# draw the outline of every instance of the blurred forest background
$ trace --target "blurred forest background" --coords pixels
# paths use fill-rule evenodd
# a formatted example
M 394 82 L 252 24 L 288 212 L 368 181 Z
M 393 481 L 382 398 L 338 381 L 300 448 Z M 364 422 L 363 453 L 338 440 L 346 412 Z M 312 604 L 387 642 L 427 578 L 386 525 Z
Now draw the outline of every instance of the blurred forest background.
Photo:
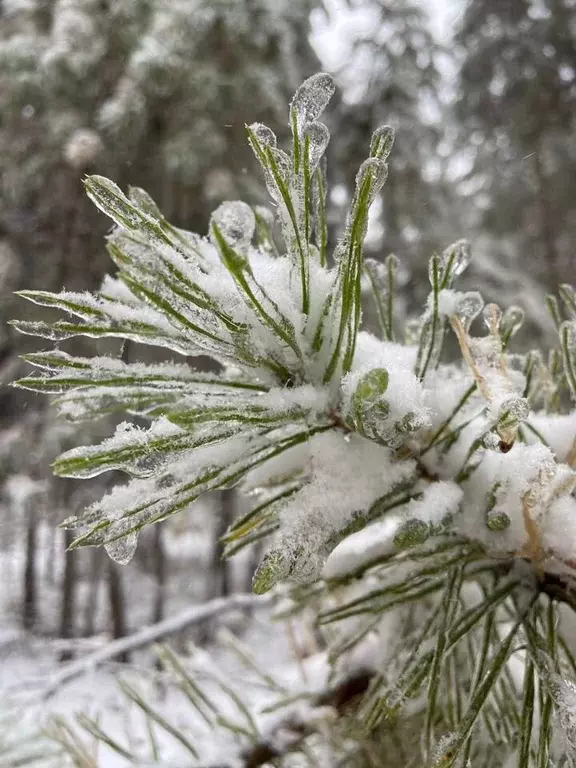
M 244 502 L 226 490 L 165 524 L 146 530 L 134 561 L 121 569 L 97 549 L 65 554 L 67 535 L 56 524 L 100 496 L 112 476 L 81 483 L 51 477 L 50 463 L 62 449 L 112 433 L 118 418 L 78 426 L 56 420 L 45 398 L 9 388 L 28 368 L 18 356 L 38 348 L 36 340 L 15 336 L 6 321 L 35 315 L 12 293 L 20 288 L 89 290 L 99 287 L 110 265 L 103 243 L 110 224 L 84 196 L 81 178 L 88 173 L 104 174 L 122 186 L 142 186 L 154 197 L 170 222 L 205 234 L 210 211 L 224 200 L 241 198 L 254 205 L 267 203 L 267 195 L 245 137 L 245 123 L 262 120 L 286 140 L 287 103 L 302 79 L 321 69 L 332 72 L 340 88 L 327 120 L 330 127 L 330 236 L 333 242 L 344 217 L 357 167 L 365 157 L 372 130 L 384 122 L 398 130 L 388 182 L 373 211 L 367 246 L 372 257 L 382 259 L 393 251 L 400 258 L 405 313 L 427 293 L 424 276 L 430 254 L 464 235 L 472 242 L 474 257 L 465 288 L 479 288 L 488 300 L 519 304 L 530 318 L 523 332 L 526 345 L 551 332 L 543 298 L 551 287 L 574 278 L 573 250 L 576 237 L 576 0 L 199 0 L 0 0 L 0 585 L 0 665 L 21 638 L 51 638 L 60 660 L 68 659 L 95 636 L 119 637 L 160 620 L 179 607 L 248 589 L 257 552 L 230 563 L 222 560 L 221 535 Z M 150 361 L 151 350 L 100 340 L 88 351 L 79 341 L 66 343 L 78 355 L 94 351 Z M 210 642 L 211 626 L 196 629 L 195 642 Z

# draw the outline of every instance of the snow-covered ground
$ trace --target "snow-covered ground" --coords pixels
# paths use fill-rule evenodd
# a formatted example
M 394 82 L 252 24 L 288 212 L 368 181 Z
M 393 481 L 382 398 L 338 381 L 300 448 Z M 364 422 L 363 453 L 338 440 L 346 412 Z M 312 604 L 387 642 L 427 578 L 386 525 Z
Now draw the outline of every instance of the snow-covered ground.
M 135 653 L 129 665 L 111 664 L 90 672 L 64 685 L 46 701 L 42 695 L 58 666 L 55 652 L 58 645 L 35 639 L 28 639 L 4 628 L 0 642 L 0 699 L 14 710 L 20 704 L 29 724 L 49 724 L 55 716 L 64 716 L 72 726 L 78 713 L 89 714 L 112 739 L 132 753 L 141 754 L 143 766 L 153 759 L 155 742 L 162 765 L 186 766 L 194 764 L 192 754 L 176 739 L 155 725 L 151 736 L 143 713 L 123 695 L 118 684 L 118 676 L 143 695 L 148 705 L 181 731 L 207 764 L 228 759 L 232 761 L 249 739 L 232 734 L 234 726 L 243 731 L 263 733 L 274 716 L 263 711 L 289 691 L 291 696 L 320 688 L 325 684 L 327 672 L 324 655 L 320 653 L 301 658 L 311 648 L 304 650 L 301 636 L 297 641 L 284 623 L 273 622 L 267 613 L 252 615 L 247 623 L 239 614 L 228 616 L 213 643 L 208 649 L 195 649 L 189 657 L 183 655 L 190 674 L 218 711 L 218 715 L 230 723 L 229 729 L 219 729 L 217 739 L 179 687 L 166 675 L 158 675 L 154 670 L 152 651 Z M 100 743 L 95 754 L 98 768 L 120 768 L 135 764 Z M 250 648 L 256 666 L 241 658 L 244 650 L 234 651 L 238 641 L 233 633 L 238 633 L 242 647 Z M 89 749 L 97 748 L 85 731 L 82 735 Z M 255 723 L 251 722 L 242 706 L 255 713 Z M 205 707 L 206 714 L 211 718 L 210 707 Z
M 2 586 L 0 593 L 0 767 L 11 768 L 16 758 L 33 750 L 49 756 L 54 744 L 40 741 L 39 728 L 55 729 L 54 718 L 62 717 L 80 737 L 94 768 L 120 768 L 135 764 L 108 747 L 98 742 L 77 724 L 78 712 L 91 717 L 122 748 L 143 758 L 137 765 L 147 765 L 156 749 L 162 765 L 181 768 L 195 764 L 190 750 L 159 726 L 152 726 L 152 736 L 142 711 L 123 694 L 118 683 L 119 677 L 143 695 L 147 704 L 183 733 L 207 764 L 239 754 L 240 745 L 250 742 L 247 737 L 232 734 L 232 729 L 253 730 L 238 700 L 256 714 L 259 733 L 271 715 L 257 716 L 268 704 L 281 698 L 284 692 L 308 691 L 325 685 L 327 672 L 322 654 L 317 654 L 311 632 L 303 632 L 302 627 L 272 620 L 269 609 L 227 611 L 211 622 L 211 629 L 195 627 L 166 637 L 164 642 L 181 656 L 191 675 L 230 724 L 229 729 L 219 729 L 217 738 L 179 687 L 174 673 L 158 673 L 155 648 L 151 645 L 132 653 L 128 665 L 112 660 L 60 685 L 50 697 L 45 695 L 63 669 L 110 644 L 104 579 L 94 637 L 63 641 L 56 638 L 60 583 L 64 553 L 63 546 L 56 547 L 56 563 L 49 563 L 54 551 L 51 526 L 44 521 L 38 528 L 38 573 L 42 622 L 38 634 L 25 633 L 19 626 L 19 595 L 24 558 L 21 548 L 6 545 L 0 555 Z M 173 573 L 167 589 L 166 617 L 172 617 L 206 600 L 203 572 L 210 547 L 209 526 L 204 523 L 166 534 L 165 546 Z M 128 632 L 135 633 L 148 625 L 155 580 L 135 562 L 121 569 L 125 588 Z M 78 608 L 82 610 L 89 586 L 84 577 L 78 588 Z M 74 648 L 74 661 L 59 663 L 59 656 L 64 648 Z M 37 765 L 63 768 L 63 757 L 59 755 Z M 212 511 L 208 504 L 193 511 L 197 521 Z M 235 565 L 235 581 L 246 580 L 239 560 Z M 194 647 L 202 635 L 211 639 L 204 650 Z M 248 652 L 256 662 L 254 669 L 242 656 Z M 44 578 L 52 564 L 52 583 Z M 21 738 L 23 746 L 7 749 L 7 745 L 17 744 Z

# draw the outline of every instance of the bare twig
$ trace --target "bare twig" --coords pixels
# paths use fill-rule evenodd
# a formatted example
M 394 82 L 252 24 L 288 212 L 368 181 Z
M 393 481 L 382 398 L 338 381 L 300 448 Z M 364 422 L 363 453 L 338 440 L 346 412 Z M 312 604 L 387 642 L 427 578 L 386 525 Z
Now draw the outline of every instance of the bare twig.
M 287 717 L 279 722 L 272 733 L 268 737 L 253 745 L 242 756 L 242 768 L 259 768 L 297 748 L 309 734 L 317 730 L 317 721 L 313 718 L 300 716 L 297 712 L 292 710 Z M 337 715 L 341 715 L 355 704 L 358 698 L 365 693 L 374 674 L 370 669 L 360 669 L 355 671 L 335 685 L 318 694 L 310 703 L 314 708 L 330 707 Z M 278 740 L 274 737 L 282 731 L 290 733 L 291 738 Z M 282 748 L 274 745 L 279 741 L 283 743 Z
M 223 598 L 218 598 L 199 606 L 194 606 L 174 616 L 139 631 L 129 636 L 112 641 L 102 648 L 66 666 L 54 676 L 42 693 L 42 698 L 47 699 L 54 695 L 63 685 L 128 652 L 134 651 L 150 645 L 163 638 L 235 609 L 264 607 L 270 604 L 272 598 L 268 596 L 256 596 L 248 594 L 237 594 Z

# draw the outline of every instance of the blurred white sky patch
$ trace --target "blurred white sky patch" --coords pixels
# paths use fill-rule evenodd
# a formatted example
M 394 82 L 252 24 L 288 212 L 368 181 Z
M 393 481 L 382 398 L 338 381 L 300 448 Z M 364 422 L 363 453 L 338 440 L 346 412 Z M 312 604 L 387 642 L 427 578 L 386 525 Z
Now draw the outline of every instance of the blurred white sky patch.
M 358 53 L 353 58 L 352 53 L 354 40 L 363 37 L 377 37 L 376 30 L 382 38 L 382 24 L 378 4 L 375 0 L 325 0 L 326 12 L 318 9 L 313 12 L 311 20 L 312 32 L 311 41 L 326 69 L 335 74 L 345 102 L 352 104 L 362 99 L 366 83 L 369 78 L 373 63 Z M 465 0 L 416 0 L 416 3 L 429 18 L 431 31 L 440 47 L 450 48 L 453 37 L 466 5 Z M 438 53 L 436 57 L 436 65 L 443 79 L 438 94 L 443 104 L 448 104 L 454 98 L 458 71 L 458 59 Z M 370 213 L 366 243 L 374 245 L 379 242 L 383 232 L 380 217 L 382 201 L 378 199 Z M 420 111 L 422 122 L 437 123 L 442 119 L 436 103 L 421 93 Z M 459 157 L 453 157 L 450 164 L 453 177 L 458 177 L 465 169 Z M 438 174 L 439 170 L 432 161 L 427 171 L 431 179 Z M 452 152 L 451 142 L 445 142 L 448 153 Z M 400 9 L 406 0 L 396 0 Z M 353 62 L 353 66 L 346 67 L 347 62 Z
M 352 42 L 356 35 L 369 31 L 374 25 L 379 23 L 377 9 L 363 0 L 356 0 L 351 3 L 347 0 L 325 0 L 328 16 L 324 12 L 317 9 L 312 13 L 312 42 L 325 67 L 332 71 L 340 67 L 348 58 L 350 54 Z M 431 28 L 439 43 L 446 44 L 450 43 L 455 25 L 463 12 L 465 4 L 464 0 L 421 0 L 418 4 L 429 17 L 431 22 Z M 402 6 L 403 0 L 396 0 Z

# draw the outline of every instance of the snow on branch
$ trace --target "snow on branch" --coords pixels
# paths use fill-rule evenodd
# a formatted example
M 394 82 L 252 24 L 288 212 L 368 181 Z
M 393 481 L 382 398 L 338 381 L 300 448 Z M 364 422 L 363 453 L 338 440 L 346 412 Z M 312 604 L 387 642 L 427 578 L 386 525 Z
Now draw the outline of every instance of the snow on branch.
M 572 606 L 576 570 L 576 291 L 566 284 L 547 302 L 558 332 L 551 350 L 513 351 L 513 339 L 525 317 L 521 306 L 498 307 L 476 291 L 458 291 L 459 278 L 472 260 L 471 245 L 462 239 L 430 257 L 428 297 L 419 316 L 400 324 L 393 307 L 400 286 L 394 257 L 377 266 L 363 259 L 370 207 L 386 182 L 394 132 L 388 125 L 377 128 L 355 180 L 350 206 L 332 255 L 327 253 L 327 178 L 323 158 L 330 134 L 320 119 L 335 88 L 330 75 L 317 73 L 300 86 L 290 106 L 291 144 L 286 152 L 271 129 L 257 122 L 248 127 L 248 141 L 262 169 L 276 216 L 238 201 L 222 203 L 211 216 L 207 238 L 172 226 L 144 190 L 123 191 L 110 180 L 94 175 L 84 181 L 90 199 L 116 224 L 107 248 L 119 272 L 96 293 L 20 291 L 25 300 L 65 312 L 68 320 L 14 322 L 18 331 L 58 342 L 72 337 L 119 338 L 165 348 L 181 360 L 159 365 L 70 356 L 56 349 L 26 357 L 41 372 L 16 382 L 22 388 L 53 394 L 63 415 L 76 422 L 117 410 L 149 422 L 147 429 L 126 421 L 99 445 L 74 447 L 55 460 L 54 471 L 62 477 L 89 478 L 116 469 L 132 478 L 62 525 L 75 531 L 71 548 L 100 545 L 122 565 L 133 558 L 140 530 L 187 509 L 200 495 L 237 485 L 256 502 L 224 535 L 227 556 L 255 542 L 269 542 L 253 580 L 253 591 L 262 595 L 280 582 L 296 582 L 291 599 L 312 610 L 322 631 L 325 625 L 329 664 L 355 669 L 350 658 L 371 635 L 397 623 L 400 642 L 379 642 L 387 654 L 361 708 L 367 735 L 427 693 L 421 764 L 432 768 L 491 764 L 502 768 L 518 744 L 518 722 L 522 724 L 519 768 L 529 768 L 532 742 L 537 741 L 538 765 L 563 764 L 563 746 L 556 750 L 552 715 L 570 695 L 558 696 L 554 674 L 572 686 L 576 659 L 559 623 L 558 601 Z M 310 732 L 321 738 L 322 717 L 340 709 L 336 692 L 308 707 L 297 705 L 267 728 L 263 740 L 243 705 L 240 732 L 263 743 L 244 755 L 246 768 L 262 765 L 300 746 Z M 242 596 L 215 603 L 116 643 L 61 671 L 45 695 L 91 667 L 232 607 L 254 602 Z M 370 332 L 362 317 L 365 288 L 371 289 L 380 321 L 380 337 Z M 219 373 L 207 375 L 182 363 L 200 353 L 215 360 Z M 522 695 L 508 667 L 528 660 Z M 545 705 L 538 735 L 532 719 L 535 689 Z M 129 694 L 143 711 L 153 711 L 136 691 Z M 445 344 L 451 337 L 461 350 L 457 360 Z
M 51 697 L 63 686 L 83 675 L 91 672 L 98 667 L 127 652 L 135 651 L 148 646 L 164 638 L 236 609 L 261 608 L 269 606 L 272 599 L 268 596 L 258 596 L 247 594 L 237 594 L 228 597 L 218 598 L 199 606 L 194 606 L 174 616 L 147 627 L 129 636 L 115 640 L 87 656 L 67 665 L 53 677 L 49 684 L 42 692 L 42 698 L 45 700 Z

